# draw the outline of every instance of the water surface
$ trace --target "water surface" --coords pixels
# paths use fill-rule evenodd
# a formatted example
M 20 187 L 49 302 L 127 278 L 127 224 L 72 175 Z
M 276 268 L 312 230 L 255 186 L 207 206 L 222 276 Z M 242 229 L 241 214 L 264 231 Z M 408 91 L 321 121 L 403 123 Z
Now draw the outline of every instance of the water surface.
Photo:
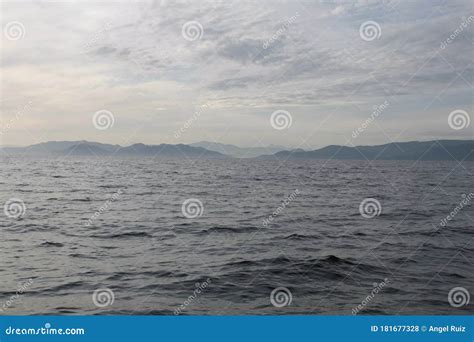
M 0 305 L 16 293 L 20 285 L 31 280 L 24 293 L 8 305 L 7 314 L 173 314 L 174 310 L 187 301 L 183 314 L 352 314 L 352 309 L 363 302 L 376 285 L 388 278 L 388 282 L 364 307 L 359 314 L 473 314 L 473 304 L 457 308 L 448 304 L 448 292 L 458 285 L 472 291 L 474 254 L 473 239 L 474 205 L 465 206 L 445 228 L 439 223 L 462 199 L 462 194 L 473 192 L 474 163 L 394 161 L 308 161 L 200 160 L 195 161 L 118 158 L 80 158 L 50 159 L 15 157 L 1 157 L 0 199 L 3 203 L 12 197 L 25 201 L 26 213 L 21 219 L 13 219 L 1 214 Z M 275 307 L 270 303 L 270 294 L 276 287 L 285 287 L 291 291 L 292 301 L 289 306 Z M 372 218 L 361 217 L 358 206 L 366 198 L 376 198 L 381 204 L 381 214 Z M 111 288 L 115 297 L 113 305 L 101 308 L 93 304 L 92 293 L 99 288 Z M 191 197 L 203 202 L 202 216 L 187 219 L 182 212 L 182 203 Z M 262 224 L 297 189 L 297 194 L 281 208 L 269 224 Z M 205 281 L 207 285 L 196 298 L 188 299 Z

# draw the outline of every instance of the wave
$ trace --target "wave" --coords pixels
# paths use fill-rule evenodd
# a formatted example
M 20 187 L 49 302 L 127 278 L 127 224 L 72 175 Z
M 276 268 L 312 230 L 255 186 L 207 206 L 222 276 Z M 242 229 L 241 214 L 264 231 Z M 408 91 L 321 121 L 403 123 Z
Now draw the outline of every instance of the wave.
M 64 247 L 64 244 L 57 242 L 47 241 L 40 244 L 40 246 L 45 247 Z
M 141 231 L 137 231 L 139 232 L 127 232 L 112 234 L 105 234 L 101 235 L 95 234 L 89 236 L 93 238 L 114 239 L 114 238 L 121 239 L 125 239 L 131 237 L 149 237 L 149 238 L 153 237 L 153 235 L 147 232 Z

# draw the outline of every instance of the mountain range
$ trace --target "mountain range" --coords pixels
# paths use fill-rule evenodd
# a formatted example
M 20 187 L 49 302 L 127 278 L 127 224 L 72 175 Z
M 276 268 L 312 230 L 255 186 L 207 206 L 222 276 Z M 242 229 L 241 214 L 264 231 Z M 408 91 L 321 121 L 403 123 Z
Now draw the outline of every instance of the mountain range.
M 82 140 L 83 141 L 53 141 L 32 145 L 25 147 L 5 147 L 0 149 L 3 152 L 7 154 L 15 154 L 45 156 L 113 156 L 149 156 L 172 157 L 201 158 L 227 158 L 229 157 L 218 152 L 203 149 L 204 148 L 181 144 L 174 145 L 170 144 L 150 145 L 139 143 L 127 146 L 114 145 Z
M 332 145 L 319 149 L 310 151 L 298 150 L 278 152 L 270 156 L 262 156 L 258 158 L 297 159 L 326 159 L 349 160 L 456 160 L 460 161 L 463 160 L 474 161 L 474 140 L 434 140 L 436 141 L 414 142 L 395 142 L 387 144 L 371 146 L 356 146 L 352 147 L 336 145 Z
M 276 145 L 272 145 L 264 147 L 239 147 L 234 145 L 228 144 L 216 143 L 218 142 L 201 141 L 196 143 L 191 144 L 189 146 L 200 147 L 223 154 L 237 158 L 250 158 L 257 157 L 263 155 L 270 154 L 274 154 L 278 152 L 287 150 L 287 148 L 283 146 Z
M 107 144 L 82 140 L 83 141 L 53 141 L 31 145 L 26 147 L 1 147 L 0 152 L 5 155 L 62 156 L 127 156 L 189 158 L 193 159 L 200 158 L 216 159 L 235 158 L 253 158 L 265 160 L 308 159 L 364 160 L 460 160 L 474 161 L 474 140 L 444 140 L 401 142 L 370 146 L 351 146 L 332 145 L 319 149 L 307 151 L 302 149 L 288 150 L 281 146 L 256 147 L 244 148 L 233 145 L 202 141 L 191 145 L 181 144 L 171 144 L 147 145 L 139 143 L 127 146 Z

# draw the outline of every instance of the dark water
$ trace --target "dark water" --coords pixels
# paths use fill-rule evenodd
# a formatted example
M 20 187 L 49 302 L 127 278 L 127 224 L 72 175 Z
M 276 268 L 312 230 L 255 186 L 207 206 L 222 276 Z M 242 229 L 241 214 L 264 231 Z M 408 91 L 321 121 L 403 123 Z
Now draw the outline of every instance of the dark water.
M 448 292 L 455 287 L 463 287 L 474 295 L 473 203 L 463 207 L 444 228 L 439 223 L 462 199 L 462 194 L 474 193 L 474 163 L 393 161 L 378 162 L 352 161 L 304 161 L 292 162 L 236 160 L 204 161 L 72 158 L 58 160 L 3 157 L 1 161 L 0 198 L 3 203 L 11 198 L 24 200 L 26 211 L 20 219 L 0 215 L 0 277 L 0 309 L 30 279 L 23 293 L 8 303 L 5 312 L 9 314 L 169 314 L 186 302 L 180 314 L 352 314 L 352 309 L 363 302 L 377 284 L 387 279 L 386 285 L 366 303 L 359 314 L 473 314 L 473 303 L 457 308 L 448 303 Z M 287 307 L 273 307 L 269 295 L 276 287 L 285 287 L 292 293 L 292 302 Z M 358 206 L 366 198 L 376 198 L 383 209 L 379 216 L 368 218 L 361 217 Z M 183 215 L 181 205 L 189 198 L 199 199 L 203 204 L 202 216 L 188 219 Z M 107 288 L 114 292 L 114 304 L 101 308 L 93 304 L 93 290 Z M 295 190 L 299 191 L 269 224 L 262 224 Z M 201 293 L 190 299 L 199 286 Z

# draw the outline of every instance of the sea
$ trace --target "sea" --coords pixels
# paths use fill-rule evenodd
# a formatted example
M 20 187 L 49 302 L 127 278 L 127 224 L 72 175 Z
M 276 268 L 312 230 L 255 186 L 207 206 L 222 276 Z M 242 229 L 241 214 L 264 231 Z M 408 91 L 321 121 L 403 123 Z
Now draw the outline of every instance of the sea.
M 474 245 L 474 163 L 450 161 L 393 161 L 224 159 L 220 160 L 188 159 L 70 157 L 57 158 L 14 156 L 2 156 L 0 160 L 0 200 L 3 207 L 0 213 L 0 314 L 17 315 L 405 315 L 468 315 L 474 312 Z

